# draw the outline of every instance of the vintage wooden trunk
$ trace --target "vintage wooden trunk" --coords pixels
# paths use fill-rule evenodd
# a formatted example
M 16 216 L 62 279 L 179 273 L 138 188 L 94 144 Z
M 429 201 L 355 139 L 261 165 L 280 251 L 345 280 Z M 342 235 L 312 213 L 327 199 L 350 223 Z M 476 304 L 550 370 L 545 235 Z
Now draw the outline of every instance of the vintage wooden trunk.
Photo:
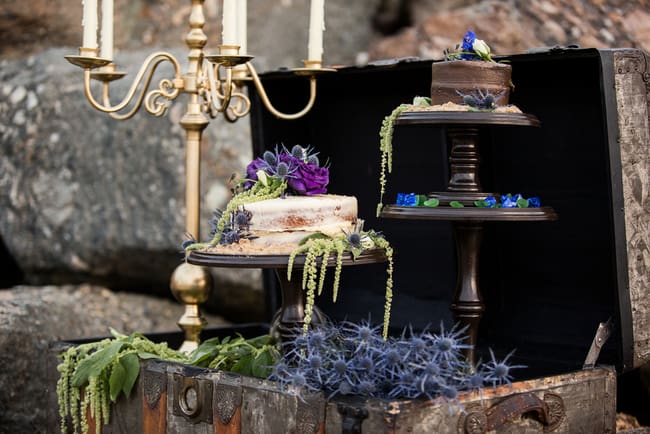
M 385 433 L 563 432 L 576 433 L 615 432 L 617 378 L 650 360 L 650 137 L 648 99 L 650 72 L 647 57 L 639 50 L 556 49 L 510 57 L 515 88 L 510 101 L 540 120 L 542 128 L 506 128 L 482 133 L 481 178 L 489 190 L 539 196 L 560 218 L 551 222 L 502 222 L 486 224 L 482 246 L 479 278 L 486 310 L 480 324 L 477 353 L 486 359 L 489 347 L 502 356 L 516 348 L 513 362 L 527 366 L 512 385 L 460 396 L 465 412 L 451 412 L 446 402 L 358 400 L 328 402 L 318 395 L 301 400 L 270 382 L 209 370 L 158 362 L 143 363 L 135 394 L 115 407 L 111 424 L 103 432 L 264 433 Z M 383 231 L 396 249 L 393 332 L 409 324 L 416 328 L 454 322 L 450 310 L 457 274 L 452 224 L 442 221 L 402 221 L 374 217 L 379 195 L 379 129 L 382 119 L 398 105 L 429 92 L 431 61 L 404 59 L 360 67 L 348 67 L 319 79 L 317 103 L 308 115 L 297 121 L 281 121 L 265 111 L 254 93 L 251 117 L 255 153 L 280 143 L 312 145 L 331 161 L 331 192 L 356 195 L 366 227 Z M 434 126 L 395 129 L 393 169 L 384 203 L 393 203 L 397 192 L 441 191 L 449 178 L 444 130 Z M 370 265 L 342 271 L 340 299 L 333 305 L 326 295 L 316 302 L 332 319 L 380 319 L 383 311 L 383 265 Z M 279 71 L 263 77 L 269 95 L 280 110 L 295 111 L 305 103 L 303 78 Z M 596 369 L 582 369 L 599 325 L 612 318 L 609 340 L 601 347 Z M 274 274 L 265 275 L 269 315 L 280 307 L 280 298 Z

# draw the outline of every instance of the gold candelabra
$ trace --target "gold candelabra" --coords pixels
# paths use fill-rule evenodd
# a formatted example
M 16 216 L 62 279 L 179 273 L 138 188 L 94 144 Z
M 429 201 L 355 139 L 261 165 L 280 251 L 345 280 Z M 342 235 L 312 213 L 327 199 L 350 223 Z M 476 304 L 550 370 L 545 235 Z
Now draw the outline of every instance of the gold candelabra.
M 309 78 L 310 97 L 305 107 L 296 113 L 283 113 L 274 108 L 254 67 L 250 62 L 253 56 L 240 54 L 238 45 L 219 45 L 219 54 L 209 55 L 204 53 L 207 37 L 203 30 L 205 22 L 203 7 L 204 0 L 191 0 L 189 23 L 190 30 L 185 39 L 189 49 L 187 70 L 183 72 L 177 58 L 166 52 L 156 52 L 146 58 L 125 97 L 117 104 L 111 103 L 109 88 L 111 82 L 123 78 L 126 74 L 117 70 L 111 59 L 100 57 L 98 48 L 81 47 L 78 55 L 65 56 L 68 61 L 84 69 L 84 92 L 92 107 L 118 120 L 130 119 L 144 105 L 146 111 L 155 116 L 163 116 L 172 101 L 182 93 L 190 95 L 186 111 L 180 122 L 186 133 L 186 157 L 185 161 L 186 179 L 185 198 L 186 206 L 185 231 L 199 240 L 200 206 L 200 144 L 203 131 L 209 123 L 209 118 L 215 119 L 221 113 L 228 122 L 234 122 L 249 113 L 251 104 L 242 88 L 252 83 L 266 108 L 277 117 L 288 120 L 300 118 L 312 108 L 316 97 L 316 76 L 335 70 L 323 67 L 320 60 L 304 60 L 305 67 L 293 69 L 295 73 Z M 180 349 L 188 353 L 197 347 L 200 333 L 206 323 L 197 306 L 206 301 L 212 285 L 211 276 L 205 268 L 183 262 L 172 274 L 170 286 L 175 298 L 185 305 L 185 311 L 178 324 L 185 334 L 185 340 Z M 174 77 L 160 80 L 156 89 L 149 90 L 156 69 L 162 62 L 170 62 L 174 69 Z M 101 82 L 101 98 L 97 100 L 91 90 L 91 79 Z

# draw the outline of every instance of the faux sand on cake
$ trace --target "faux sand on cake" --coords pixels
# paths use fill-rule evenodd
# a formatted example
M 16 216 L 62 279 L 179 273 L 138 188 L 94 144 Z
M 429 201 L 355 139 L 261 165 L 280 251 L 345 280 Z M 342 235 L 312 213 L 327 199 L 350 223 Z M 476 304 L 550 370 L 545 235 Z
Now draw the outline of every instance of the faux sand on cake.
M 418 112 L 425 111 L 448 112 L 463 112 L 476 111 L 476 110 L 467 105 L 463 105 L 451 102 L 447 102 L 447 103 L 429 106 L 413 106 L 405 111 Z M 494 110 L 490 110 L 490 112 L 501 113 L 517 113 L 519 114 L 523 113 L 516 105 L 512 105 L 497 106 Z

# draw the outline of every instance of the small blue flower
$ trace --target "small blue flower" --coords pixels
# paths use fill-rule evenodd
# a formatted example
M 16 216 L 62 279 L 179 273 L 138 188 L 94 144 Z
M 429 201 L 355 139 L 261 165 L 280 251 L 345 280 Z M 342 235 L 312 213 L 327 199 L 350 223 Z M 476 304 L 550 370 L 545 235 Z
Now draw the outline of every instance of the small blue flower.
M 502 208 L 517 208 L 517 203 L 516 199 L 513 198 L 512 195 L 508 194 L 501 197 L 501 202 Z
M 539 197 L 532 197 L 528 198 L 529 207 L 534 208 L 538 208 L 541 206 L 541 202 Z
M 497 202 L 496 198 L 492 195 L 488 195 L 484 200 L 485 203 L 487 208 L 492 208 L 496 207 Z
M 414 193 L 408 193 L 410 194 L 402 193 L 398 193 L 397 198 L 397 203 L 395 203 L 399 206 L 416 206 L 417 204 L 417 195 Z
M 478 56 L 474 52 L 473 45 L 476 38 L 476 34 L 472 30 L 468 30 L 463 39 L 462 48 L 461 46 L 462 51 L 461 58 L 465 60 L 469 60 L 476 59 Z

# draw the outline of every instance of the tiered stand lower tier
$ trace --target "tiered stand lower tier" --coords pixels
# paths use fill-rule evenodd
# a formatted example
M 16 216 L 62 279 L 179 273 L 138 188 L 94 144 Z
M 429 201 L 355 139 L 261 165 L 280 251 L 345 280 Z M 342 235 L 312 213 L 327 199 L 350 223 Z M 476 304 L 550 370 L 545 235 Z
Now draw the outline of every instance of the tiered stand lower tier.
M 285 351 L 290 348 L 296 330 L 303 327 L 305 315 L 304 309 L 305 303 L 304 291 L 302 287 L 302 273 L 307 255 L 297 255 L 294 260 L 290 280 L 288 274 L 288 267 L 289 255 L 241 255 L 219 254 L 197 251 L 193 251 L 187 258 L 188 262 L 195 265 L 211 267 L 274 269 L 280 283 L 282 298 L 282 305 L 279 312 L 277 324 L 271 325 L 277 333 Z M 342 267 L 386 262 L 388 260 L 383 249 L 372 249 L 365 251 L 354 260 L 350 253 L 344 253 Z M 323 322 L 326 316 L 316 309 L 312 321 L 316 323 Z M 336 267 L 336 254 L 328 256 L 327 268 Z M 318 266 L 321 267 L 321 258 L 318 258 Z
M 505 126 L 540 126 L 539 121 L 534 116 L 520 113 L 416 111 L 402 113 L 395 121 L 395 126 L 424 125 L 445 127 L 450 148 L 449 157 L 450 178 L 445 192 L 430 192 L 427 197 L 439 199 L 441 205 L 437 207 L 387 205 L 383 209 L 379 217 L 414 220 L 437 220 L 452 221 L 454 229 L 457 251 L 458 275 L 454 298 L 451 308 L 456 320 L 463 326 L 467 326 L 470 348 L 466 353 L 469 360 L 476 362 L 476 347 L 479 323 L 485 309 L 478 280 L 479 268 L 479 254 L 484 222 L 543 221 L 557 220 L 557 215 L 551 207 L 531 208 L 476 208 L 473 202 L 483 199 L 493 193 L 483 192 L 479 177 L 479 133 L 482 128 Z M 449 206 L 450 201 L 457 201 L 465 206 L 461 208 Z

